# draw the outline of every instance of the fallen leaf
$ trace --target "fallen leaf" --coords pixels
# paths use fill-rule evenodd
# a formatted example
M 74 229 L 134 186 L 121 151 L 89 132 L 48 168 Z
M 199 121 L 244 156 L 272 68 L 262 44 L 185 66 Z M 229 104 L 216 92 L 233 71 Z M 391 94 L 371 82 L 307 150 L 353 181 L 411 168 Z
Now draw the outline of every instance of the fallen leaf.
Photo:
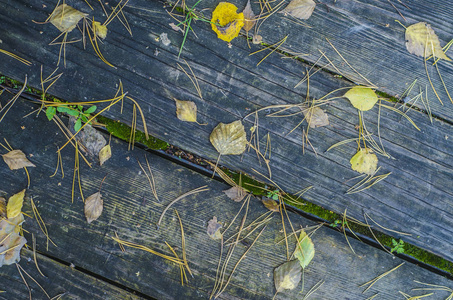
M 212 144 L 221 155 L 240 155 L 245 151 L 247 142 L 246 135 L 242 121 L 238 120 L 228 124 L 220 123 L 214 128 L 210 136 L 210 140 Z
M 281 13 L 288 14 L 296 18 L 303 19 L 308 19 L 312 14 L 316 6 L 316 3 L 312 0 L 292 0 L 281 12 Z
M 209 236 L 211 238 L 215 240 L 221 239 L 222 237 L 222 233 L 221 235 L 220 229 L 222 226 L 221 224 L 217 222 L 217 218 L 215 215 L 210 221 L 209 219 L 207 229 L 207 233 Z
M 262 36 L 260 35 L 254 35 L 252 41 L 253 44 L 261 44 L 262 42 Z
M 434 31 L 429 24 L 424 22 L 420 22 L 409 26 L 406 29 L 405 35 L 406 43 L 406 47 L 409 53 L 424 57 L 426 58 L 433 55 L 437 58 L 446 59 L 444 60 L 452 61 L 443 51 L 438 38 Z
M 239 202 L 243 200 L 246 195 L 246 191 L 241 187 L 239 186 L 234 186 L 227 190 L 222 191 L 230 198 L 230 199 L 236 202 Z
M 217 37 L 222 40 L 229 42 L 236 37 L 237 37 L 241 29 L 244 25 L 244 13 L 237 13 L 237 8 L 234 4 L 226 2 L 220 2 L 215 9 L 212 14 L 211 24 L 212 26 L 212 30 L 217 33 Z
M 191 122 L 197 122 L 197 108 L 196 104 L 192 101 L 185 101 L 174 99 L 176 102 L 176 110 L 177 118 L 182 121 Z
M 79 133 L 76 137 L 78 142 L 85 146 L 82 149 L 92 157 L 98 157 L 100 151 L 107 143 L 107 142 L 103 135 L 100 133 L 89 124 L 86 124 L 85 126 Z M 70 128 L 73 128 L 73 123 L 76 118 L 70 117 Z
M 20 225 L 24 222 L 24 217 L 22 213 L 19 213 L 18 215 L 12 218 L 4 219 L 0 221 L 0 267 L 3 265 L 9 265 L 20 261 L 20 250 L 25 244 L 27 242 L 25 238 L 19 235 L 21 229 Z
M 352 169 L 360 173 L 362 173 L 370 175 L 374 174 L 377 168 L 378 159 L 371 149 L 367 148 L 365 149 L 359 149 L 359 151 L 352 157 L 350 161 Z
M 27 159 L 24 153 L 20 150 L 12 150 L 6 154 L 2 155 L 3 159 L 10 169 L 13 170 L 20 169 L 26 167 L 37 167 Z
M 248 0 L 247 4 L 242 13 L 243 13 L 244 17 L 244 27 L 243 27 L 246 32 L 250 31 L 252 29 L 256 22 L 255 17 L 255 15 L 251 7 L 250 0 Z
M 103 25 L 100 22 L 94 21 L 92 23 L 93 29 L 93 33 L 94 31 L 95 35 L 102 39 L 105 39 L 107 35 L 107 26 Z
M 62 32 L 71 32 L 75 28 L 77 24 L 80 20 L 88 15 L 77 10 L 66 4 L 62 4 L 56 7 L 50 18 L 50 22 Z
M 99 157 L 100 165 L 102 166 L 112 155 L 111 151 L 111 147 L 110 144 L 106 144 L 99 152 Z
M 184 33 L 184 30 L 178 26 L 173 23 L 169 23 L 170 26 L 173 30 L 178 31 L 182 31 L 180 32 Z
M 161 33 L 160 35 L 160 39 L 163 45 L 165 46 L 169 46 L 171 43 L 170 39 L 168 37 L 167 33 Z
M 330 124 L 328 119 L 328 115 L 319 107 L 313 107 L 309 108 L 303 109 L 303 113 L 310 128 L 313 128 L 327 126 Z
M 274 200 L 265 198 L 263 198 L 262 201 L 264 205 L 268 210 L 276 212 L 279 212 L 280 210 L 279 204 Z
M 6 209 L 6 199 L 4 197 L 0 197 L 0 219 L 6 218 L 7 214 Z
M 103 203 L 102 196 L 100 192 L 98 192 L 86 198 L 85 203 L 84 212 L 87 219 L 87 222 L 90 223 L 95 220 L 97 220 L 100 215 L 102 214 L 103 208 Z
M 302 269 L 298 261 L 299 260 L 294 260 L 285 263 L 274 269 L 274 285 L 278 293 L 284 290 L 291 290 L 297 287 L 301 279 Z
M 304 230 L 302 230 L 298 240 L 299 245 L 296 245 L 296 249 L 294 253 L 294 256 L 298 259 L 300 264 L 303 269 L 308 265 L 313 258 L 315 253 L 314 245 L 310 237 L 306 234 Z
M 22 209 L 25 192 L 24 188 L 22 191 L 12 196 L 8 199 L 7 208 L 6 206 L 7 214 L 7 218 L 9 219 L 14 218 L 20 214 Z
M 362 111 L 367 111 L 371 109 L 376 103 L 378 100 L 378 98 L 375 92 L 370 88 L 366 87 L 357 86 L 352 88 L 343 96 L 345 97 L 349 100 L 354 107 Z

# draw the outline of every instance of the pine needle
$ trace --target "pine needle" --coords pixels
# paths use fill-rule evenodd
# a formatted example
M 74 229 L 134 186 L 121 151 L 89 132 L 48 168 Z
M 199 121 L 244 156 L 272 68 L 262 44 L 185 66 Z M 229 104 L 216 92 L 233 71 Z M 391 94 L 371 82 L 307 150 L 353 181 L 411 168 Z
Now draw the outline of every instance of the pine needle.
M 49 241 L 56 247 L 58 246 L 51 240 L 49 235 L 47 229 L 46 225 L 41 216 L 38 210 L 32 197 L 30 197 L 31 205 L 34 216 L 42 232 L 43 232 L 47 239 L 47 252 L 49 248 Z
M 37 260 L 36 251 L 36 240 L 34 235 L 32 232 L 32 242 L 33 250 L 33 254 L 35 265 L 37 269 L 41 276 L 46 277 L 42 272 L 39 267 Z
M 359 286 L 362 287 L 368 285 L 370 285 L 361 293 L 364 293 L 370 289 L 376 282 L 386 276 L 392 272 L 396 270 L 400 267 L 406 263 L 403 262 L 394 268 L 384 273 L 369 281 Z
M 143 172 L 146 176 L 148 180 L 150 187 L 151 190 L 154 196 L 159 203 L 160 201 L 157 194 L 156 185 L 154 179 L 153 173 L 152 173 L 150 165 L 146 156 L 145 154 L 146 163 L 147 161 L 148 170 L 150 174 L 150 176 L 147 174 L 145 170 L 142 166 L 139 160 L 137 160 L 138 163 Z
M 32 63 L 27 60 L 20 57 L 19 56 L 12 53 L 8 51 L 1 49 L 0 48 L 0 53 L 6 54 L 7 55 L 15 59 L 28 66 L 31 66 Z

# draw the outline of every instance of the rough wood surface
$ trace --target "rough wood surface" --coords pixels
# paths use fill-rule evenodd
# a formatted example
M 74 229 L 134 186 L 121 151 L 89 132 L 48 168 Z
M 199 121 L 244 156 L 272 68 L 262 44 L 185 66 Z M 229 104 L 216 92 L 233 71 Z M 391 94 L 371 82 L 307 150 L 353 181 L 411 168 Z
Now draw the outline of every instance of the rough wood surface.
M 209 134 L 218 122 L 230 122 L 243 117 L 258 108 L 274 104 L 300 103 L 306 96 L 306 88 L 293 89 L 305 72 L 306 65 L 272 54 L 257 69 L 256 65 L 263 56 L 248 55 L 258 47 L 249 48 L 244 38 L 234 39 L 232 49 L 218 39 L 206 24 L 198 22 L 196 26 L 197 38 L 190 34 L 182 54 L 197 75 L 203 95 L 203 100 L 199 99 L 191 82 L 176 64 L 185 64 L 176 58 L 183 38 L 181 33 L 173 31 L 168 24 L 174 21 L 166 13 L 160 2 L 146 1 L 134 1 L 126 11 L 134 36 L 130 36 L 117 20 L 109 28 L 109 35 L 101 47 L 104 55 L 117 69 L 105 65 L 90 49 L 84 50 L 80 43 L 68 45 L 66 54 L 67 66 L 61 71 L 65 73 L 49 92 L 67 100 L 74 101 L 109 98 L 114 94 L 117 82 L 121 79 L 127 92 L 139 102 L 145 112 L 148 126 L 152 134 L 184 149 L 214 160 L 218 155 L 209 142 Z M 332 126 L 310 130 L 310 137 L 318 155 L 308 148 L 303 156 L 300 130 L 288 135 L 289 131 L 299 122 L 299 118 L 266 118 L 260 114 L 261 149 L 265 147 L 264 137 L 269 131 L 272 142 L 272 158 L 270 163 L 274 179 L 286 192 L 296 192 L 310 185 L 316 187 L 303 196 L 309 200 L 328 209 L 341 213 L 347 208 L 349 216 L 362 220 L 364 211 L 385 227 L 411 233 L 405 240 L 453 261 L 453 246 L 451 238 L 453 219 L 450 182 L 453 175 L 452 169 L 451 138 L 453 128 L 448 123 L 436 120 L 432 125 L 425 114 L 414 111 L 408 113 L 422 130 L 417 132 L 407 121 L 383 109 L 380 122 L 382 140 L 386 149 L 395 159 L 379 158 L 383 172 L 393 172 L 386 180 L 366 191 L 352 195 L 345 195 L 345 191 L 354 184 L 348 180 L 358 175 L 350 169 L 349 160 L 355 152 L 355 144 L 350 144 L 325 153 L 331 145 L 344 139 L 357 137 L 358 133 L 354 128 L 358 122 L 356 111 L 343 99 L 326 106 Z M 59 33 L 51 24 L 41 25 L 35 24 L 29 20 L 44 20 L 52 9 L 38 2 L 26 3 L 1 0 L 0 8 L 10 13 L 0 16 L 0 20 L 8 29 L 2 38 L 4 48 L 31 60 L 35 63 L 30 69 L 9 58 L 0 67 L 0 72 L 20 80 L 28 73 L 31 85 L 39 87 L 39 65 L 43 63 L 46 75 L 53 69 L 58 59 L 58 47 L 46 45 Z M 348 83 L 329 74 L 320 72 L 310 78 L 310 96 L 317 98 Z M 204 126 L 178 121 L 174 113 L 175 109 L 172 97 L 197 103 L 200 122 L 209 124 Z M 266 174 L 267 169 L 259 164 L 254 153 L 248 153 L 241 157 L 222 157 L 221 163 L 236 170 L 241 170 L 253 175 L 252 167 Z M 119 106 L 107 112 L 110 117 L 131 122 L 131 104 L 126 102 L 124 115 L 119 114 Z M 365 113 L 367 125 L 375 135 L 378 109 Z M 164 46 L 158 38 L 161 33 L 167 33 L 172 44 Z M 84 3 L 68 3 L 90 13 Z M 253 124 L 253 117 L 244 120 L 247 132 Z M 73 39 L 79 38 L 80 34 L 74 32 Z
M 72 168 L 74 160 L 72 149 L 64 149 L 62 155 L 66 174 L 63 179 L 59 171 L 55 177 L 50 177 L 58 160 L 54 146 L 65 141 L 58 129 L 43 116 L 23 118 L 34 107 L 19 101 L 0 125 L 2 135 L 13 147 L 23 150 L 35 164 L 37 168 L 30 168 L 31 186 L 27 191 L 24 212 L 33 215 L 30 205 L 30 196 L 34 199 L 51 237 L 58 247 L 51 245 L 46 250 L 46 239 L 33 219 L 28 218 L 24 224 L 27 239 L 32 232 L 37 236 L 38 250 L 63 261 L 151 297 L 162 299 L 177 299 L 208 298 L 208 294 L 213 287 L 219 252 L 219 242 L 211 240 L 206 233 L 207 222 L 215 215 L 224 226 L 231 221 L 241 205 L 228 199 L 223 192 L 228 186 L 138 149 L 128 152 L 126 143 L 112 140 L 113 157 L 101 167 L 95 165 L 92 169 L 82 166 L 82 185 L 85 196 L 98 191 L 100 183 L 107 174 L 101 192 L 104 198 L 104 211 L 99 219 L 90 224 L 86 222 L 80 197 L 71 203 Z M 410 289 L 421 286 L 412 280 L 449 286 L 451 281 L 407 262 L 399 269 L 378 282 L 367 292 L 362 294 L 365 288 L 358 286 L 404 262 L 382 251 L 350 238 L 350 242 L 356 254 L 352 253 L 342 233 L 328 227 L 322 227 L 312 237 L 316 251 L 315 257 L 305 271 L 305 287 L 304 294 L 320 280 L 326 281 L 314 295 L 314 299 L 365 299 L 379 292 L 379 299 L 394 299 L 399 297 L 398 290 L 413 295 L 424 294 Z M 242 262 L 221 299 L 271 299 L 275 292 L 273 285 L 273 269 L 286 260 L 286 251 L 283 243 L 277 244 L 283 237 L 280 215 L 274 215 L 256 244 Z M 163 244 L 165 240 L 180 252 L 180 231 L 178 221 L 173 211 L 167 212 L 158 231 L 155 225 L 164 207 L 183 192 L 208 184 L 209 191 L 183 199 L 174 205 L 181 217 L 186 235 L 187 257 L 194 275 L 184 287 L 180 286 L 179 269 L 173 264 L 139 250 L 128 248 L 123 253 L 111 238 L 116 231 L 120 238 L 170 254 Z M 2 181 L 1 193 L 10 195 L 26 186 L 27 181 L 23 170 L 11 171 L 3 164 L 0 169 Z M 160 203 L 156 201 L 150 192 L 147 180 L 137 164 L 137 159 L 143 160 L 144 154 L 148 155 L 156 182 Z M 92 290 L 82 291 L 72 290 L 73 294 L 83 300 L 86 292 L 94 293 L 105 288 L 92 282 L 91 277 L 84 281 L 84 275 L 75 275 L 78 284 L 91 283 L 95 285 Z M 246 225 L 267 211 L 256 199 L 252 198 Z M 54 268 L 65 268 L 39 256 L 39 264 L 48 276 L 63 276 Z M 231 260 L 235 262 L 251 243 L 256 235 L 252 235 L 239 244 Z M 295 228 L 315 225 L 314 223 L 293 213 L 288 214 Z M 299 285 L 295 290 L 279 294 L 276 299 L 297 299 L 301 297 Z M 4 287 L 11 281 L 8 276 L 0 276 L 0 286 Z M 0 268 L 2 274 L 10 274 L 12 266 Z M 28 250 L 22 254 L 22 266 L 30 254 Z M 41 283 L 29 261 L 31 272 Z M 233 226 L 235 232 L 240 224 L 237 220 Z M 64 279 L 71 282 L 72 276 Z M 295 247 L 292 239 L 290 248 Z M 438 293 L 439 297 L 446 295 Z

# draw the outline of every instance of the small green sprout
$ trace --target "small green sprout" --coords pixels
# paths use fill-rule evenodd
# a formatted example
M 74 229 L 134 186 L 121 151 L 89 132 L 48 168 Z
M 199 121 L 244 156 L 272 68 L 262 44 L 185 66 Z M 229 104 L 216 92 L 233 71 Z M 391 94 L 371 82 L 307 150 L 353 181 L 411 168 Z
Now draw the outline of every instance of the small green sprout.
M 46 108 L 46 115 L 49 120 L 52 120 L 57 111 L 63 113 L 67 113 L 67 114 L 75 117 L 76 121 L 74 125 L 74 130 L 79 131 L 82 126 L 82 121 L 87 124 L 89 117 L 90 119 L 90 114 L 96 111 L 97 107 L 94 105 L 83 111 L 83 105 L 62 105 L 55 107 L 51 106 Z
M 279 199 L 280 191 L 277 189 L 273 191 L 268 191 L 266 197 L 277 201 Z
M 393 253 L 394 252 L 396 252 L 398 254 L 404 253 L 404 243 L 401 239 L 397 242 L 395 239 L 392 239 L 392 242 L 393 246 L 390 251 Z

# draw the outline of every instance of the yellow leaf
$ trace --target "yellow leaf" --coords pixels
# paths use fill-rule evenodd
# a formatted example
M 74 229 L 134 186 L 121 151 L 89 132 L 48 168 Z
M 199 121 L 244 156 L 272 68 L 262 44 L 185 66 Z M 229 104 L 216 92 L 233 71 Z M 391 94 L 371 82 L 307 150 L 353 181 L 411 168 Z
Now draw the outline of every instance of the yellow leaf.
M 244 25 L 244 13 L 237 13 L 237 8 L 234 4 L 226 2 L 220 2 L 216 8 L 213 12 L 211 22 L 212 30 L 217 33 L 218 38 L 227 42 L 229 42 L 236 37 L 237 37 L 241 29 Z
M 100 215 L 102 214 L 103 208 L 103 203 L 102 196 L 100 192 L 98 192 L 86 198 L 85 203 L 84 212 L 87 219 L 87 222 L 90 223 L 95 220 L 97 220 Z
M 274 284 L 278 293 L 286 289 L 291 290 L 297 287 L 301 279 L 302 269 L 298 261 L 299 260 L 294 260 L 285 263 L 281 265 L 274 270 Z
M 27 159 L 24 153 L 20 150 L 13 150 L 4 155 L 2 155 L 3 159 L 10 169 L 13 170 L 20 169 L 26 167 L 37 167 Z
M 22 191 L 10 197 L 8 201 L 7 208 L 7 218 L 9 219 L 13 218 L 17 216 L 21 213 L 21 209 L 22 209 L 25 192 L 24 188 Z
M 270 199 L 262 199 L 262 202 L 267 209 L 274 212 L 279 212 L 280 210 L 279 204 L 274 200 Z
M 302 230 L 298 240 L 299 245 L 296 245 L 296 250 L 295 248 L 294 256 L 298 259 L 300 264 L 303 269 L 310 263 L 314 256 L 315 252 L 314 245 L 310 237 L 306 234 L 304 230 Z
M 370 88 L 366 87 L 356 86 L 349 90 L 348 91 L 344 96 L 344 97 L 348 98 L 352 105 L 356 108 L 362 111 L 366 111 L 371 109 L 375 104 L 378 100 L 378 98 L 374 91 Z
M 107 26 L 103 25 L 100 22 L 94 21 L 92 23 L 93 29 L 93 33 L 94 31 L 95 35 L 102 39 L 105 39 L 107 34 Z
M 246 135 L 242 121 L 238 120 L 228 124 L 220 123 L 214 128 L 210 136 L 210 140 L 212 144 L 221 155 L 240 155 L 245 151 L 247 142 Z
M 197 107 L 195 103 L 191 101 L 183 101 L 175 99 L 176 103 L 176 112 L 178 119 L 182 121 L 193 122 L 197 122 Z
M 438 38 L 434 31 L 429 24 L 424 22 L 420 22 L 407 27 L 405 34 L 406 43 L 406 47 L 409 52 L 418 56 L 421 56 L 426 58 L 433 55 L 437 58 L 445 59 L 449 61 L 451 60 L 443 51 Z
M 99 157 L 100 165 L 102 166 L 112 155 L 111 151 L 111 147 L 109 143 L 108 145 L 104 146 L 99 152 Z
M 68 32 L 72 31 L 80 20 L 88 15 L 77 10 L 66 4 L 61 4 L 55 9 L 50 18 L 50 22 L 62 32 Z
M 296 18 L 303 19 L 308 19 L 312 14 L 315 8 L 316 4 L 313 0 L 292 0 L 285 8 L 285 9 L 281 11 L 281 13 L 288 14 Z
M 2 197 L 0 197 L 0 219 L 6 218 L 6 199 Z
M 374 153 L 373 154 L 371 149 L 365 148 L 367 149 L 359 149 L 359 151 L 352 157 L 350 161 L 352 169 L 360 173 L 362 173 L 370 175 L 374 174 L 377 168 L 378 159 L 376 155 Z

